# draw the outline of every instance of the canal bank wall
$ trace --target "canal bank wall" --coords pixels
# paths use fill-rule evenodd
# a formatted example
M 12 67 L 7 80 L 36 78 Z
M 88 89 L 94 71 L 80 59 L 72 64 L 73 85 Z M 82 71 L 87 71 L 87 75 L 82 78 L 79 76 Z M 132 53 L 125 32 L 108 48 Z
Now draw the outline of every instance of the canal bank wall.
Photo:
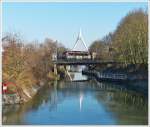
M 122 85 L 129 89 L 139 92 L 143 94 L 148 95 L 148 80 L 143 80 L 135 78 L 137 76 L 130 76 L 130 77 L 125 74 L 118 74 L 103 73 L 93 70 L 94 71 L 89 70 L 91 71 L 87 70 L 83 70 L 82 73 L 82 74 L 87 76 L 90 78 L 88 79 L 93 79 L 93 78 L 97 80 L 95 81 L 102 82 L 113 82 L 117 85 Z M 117 77 L 117 75 L 122 75 L 122 78 L 118 77 L 120 76 Z M 116 74 L 116 78 L 115 76 Z

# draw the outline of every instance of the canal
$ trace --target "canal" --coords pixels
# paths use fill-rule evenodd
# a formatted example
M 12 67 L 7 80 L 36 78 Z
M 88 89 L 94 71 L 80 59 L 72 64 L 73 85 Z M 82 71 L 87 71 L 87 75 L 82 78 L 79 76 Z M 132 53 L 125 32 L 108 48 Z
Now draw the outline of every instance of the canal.
M 128 89 L 122 85 L 118 85 L 114 83 L 107 83 L 97 82 L 94 80 L 89 81 L 79 82 L 60 81 L 56 81 L 45 84 L 34 97 L 33 99 L 26 103 L 22 105 L 17 105 L 3 106 L 3 115 L 2 119 L 4 124 L 23 124 L 27 125 L 30 124 L 34 125 L 38 124 L 43 125 L 49 125 L 49 124 L 53 125 L 68 124 L 73 125 L 71 124 L 80 125 L 106 125 L 119 124 L 132 125 L 134 124 L 139 125 L 144 124 L 148 124 L 148 100 L 147 96 L 137 92 Z M 82 74 L 77 74 L 76 78 L 82 77 Z

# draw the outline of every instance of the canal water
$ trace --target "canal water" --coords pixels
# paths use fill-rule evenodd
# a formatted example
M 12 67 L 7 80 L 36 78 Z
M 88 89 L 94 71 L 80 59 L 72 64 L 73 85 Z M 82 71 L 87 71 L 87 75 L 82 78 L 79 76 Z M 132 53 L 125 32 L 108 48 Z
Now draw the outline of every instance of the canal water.
M 114 83 L 107 83 L 97 82 L 94 80 L 90 80 L 92 81 L 77 82 L 61 81 L 57 81 L 45 84 L 34 97 L 33 99 L 23 105 L 19 105 L 3 106 L 3 117 L 2 115 L 3 124 L 23 124 L 27 125 L 29 124 L 34 125 L 38 124 L 43 125 L 61 125 L 59 124 L 66 125 L 112 125 L 116 124 L 123 125 L 135 125 L 148 124 L 148 98 L 140 93 L 129 90 L 121 85 L 123 84 L 118 85 Z M 82 76 L 76 76 L 81 78 L 83 76 L 80 74 Z

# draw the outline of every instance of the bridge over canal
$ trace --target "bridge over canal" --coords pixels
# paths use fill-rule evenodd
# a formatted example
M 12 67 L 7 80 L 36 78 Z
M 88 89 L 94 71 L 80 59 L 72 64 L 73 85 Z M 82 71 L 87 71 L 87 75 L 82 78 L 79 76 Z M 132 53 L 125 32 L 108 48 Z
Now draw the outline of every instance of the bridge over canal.
M 54 71 L 55 75 L 57 75 L 57 67 L 60 66 L 64 66 L 65 69 L 67 74 L 69 75 L 70 79 L 71 80 L 72 80 L 70 75 L 67 69 L 67 66 L 76 65 L 84 65 L 90 67 L 88 66 L 95 65 L 102 65 L 115 64 L 119 64 L 121 63 L 117 63 L 111 60 L 103 61 L 105 60 L 100 60 L 96 59 L 96 53 L 92 52 L 89 51 L 87 47 L 83 37 L 82 35 L 81 28 L 77 38 L 76 42 L 72 50 L 68 51 L 65 51 L 61 56 L 60 58 L 57 54 L 57 52 L 54 54 L 53 55 Z M 82 49 L 82 51 L 76 49 L 77 45 L 78 45 L 81 44 L 85 47 L 85 50 Z M 79 43 L 80 42 L 82 43 Z

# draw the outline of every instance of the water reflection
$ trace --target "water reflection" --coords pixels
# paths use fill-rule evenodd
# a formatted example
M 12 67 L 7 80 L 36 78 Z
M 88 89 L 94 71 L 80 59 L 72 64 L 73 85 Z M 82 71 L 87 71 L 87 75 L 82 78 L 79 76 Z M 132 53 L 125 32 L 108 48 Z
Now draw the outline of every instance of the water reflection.
M 80 100 L 79 98 L 80 102 L 80 112 L 82 110 L 82 106 L 83 98 L 83 93 L 80 93 Z
M 136 92 L 131 91 L 124 87 L 110 83 L 98 83 L 94 81 L 82 82 L 56 82 L 58 81 L 45 85 L 32 100 L 27 103 L 23 105 L 3 106 L 3 124 L 147 124 L 147 119 L 148 114 L 147 113 L 148 105 L 147 98 L 143 95 Z
M 73 82 L 74 81 L 81 80 L 87 80 L 87 77 L 82 75 L 82 73 L 80 72 L 70 72 L 71 75 L 74 75 L 74 77 L 72 77 Z

